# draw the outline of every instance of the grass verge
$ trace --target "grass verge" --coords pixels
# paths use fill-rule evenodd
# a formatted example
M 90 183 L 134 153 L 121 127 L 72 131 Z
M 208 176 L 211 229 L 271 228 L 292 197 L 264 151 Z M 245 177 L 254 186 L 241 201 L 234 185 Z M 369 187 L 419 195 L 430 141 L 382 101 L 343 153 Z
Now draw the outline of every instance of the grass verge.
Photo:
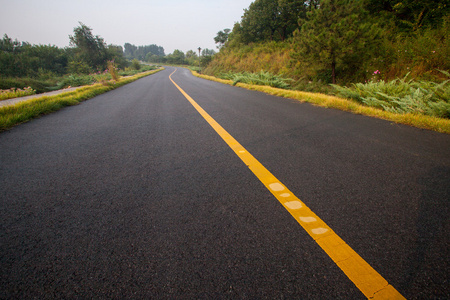
M 374 117 L 419 128 L 450 134 L 450 120 L 437 117 L 423 115 L 411 113 L 400 114 L 362 105 L 347 99 L 316 93 L 288 90 L 266 86 L 253 85 L 242 83 L 237 83 L 236 86 L 252 90 L 263 92 L 272 95 L 297 100 L 303 102 L 308 102 L 318 106 L 329 108 L 333 108 L 367 116 Z M 221 79 L 211 76 L 199 74 L 195 71 L 191 71 L 193 75 L 197 77 L 230 85 L 234 83 L 232 80 Z
M 40 116 L 54 112 L 64 107 L 74 105 L 84 101 L 142 78 L 163 70 L 163 69 L 155 70 L 141 73 L 131 77 L 123 78 L 116 82 L 110 81 L 102 84 L 98 83 L 93 85 L 83 87 L 73 91 L 67 92 L 52 96 L 43 96 L 28 101 L 20 102 L 14 105 L 0 107 L 0 132 L 11 128 L 16 125 L 26 122 Z

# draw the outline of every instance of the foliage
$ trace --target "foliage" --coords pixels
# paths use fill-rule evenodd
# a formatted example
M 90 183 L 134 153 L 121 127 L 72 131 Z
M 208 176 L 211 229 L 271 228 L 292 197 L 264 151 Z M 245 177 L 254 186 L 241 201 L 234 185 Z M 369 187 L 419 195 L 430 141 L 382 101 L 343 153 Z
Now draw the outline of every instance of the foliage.
M 63 74 L 65 73 L 68 61 L 68 56 L 64 49 L 60 49 L 55 46 L 37 45 L 30 45 L 29 43 L 23 42 L 22 43 L 17 40 L 13 40 L 5 34 L 3 38 L 0 41 L 0 74 L 6 77 L 10 76 L 23 77 L 27 76 L 31 77 L 35 77 L 39 75 L 39 69 L 41 73 L 45 72 L 49 72 L 57 74 Z
M 133 59 L 131 64 L 131 68 L 135 70 L 140 70 L 141 66 L 140 62 L 137 59 Z
M 233 81 L 233 86 L 240 82 L 243 83 L 259 85 L 263 85 L 280 88 L 285 89 L 289 88 L 288 82 L 293 80 L 280 77 L 281 76 L 274 75 L 268 72 L 261 71 L 258 73 L 247 73 L 249 72 L 236 73 L 230 72 L 223 74 L 220 77 L 224 79 L 228 79 Z
M 92 35 L 92 29 L 80 22 L 80 26 L 74 29 L 74 35 L 69 37 L 71 47 L 61 49 L 55 46 L 34 45 L 24 42 L 13 40 L 5 34 L 0 43 L 0 89 L 19 88 L 24 88 L 29 86 L 38 93 L 46 92 L 64 87 L 91 84 L 100 80 L 105 69 L 109 70 L 108 81 L 112 77 L 118 79 L 118 69 L 127 67 L 129 63 L 124 57 L 122 47 L 113 45 L 107 46 L 101 37 Z
M 245 45 L 238 47 L 225 47 L 217 54 L 216 54 L 211 62 L 204 70 L 205 73 L 218 76 L 222 73 L 233 72 L 244 72 L 255 73 L 263 70 L 274 74 L 278 74 L 283 77 L 288 77 L 298 80 L 302 75 L 297 73 L 298 69 L 291 65 L 290 51 L 292 51 L 291 43 L 287 41 L 284 42 L 273 42 Z
M 0 100 L 4 100 L 13 98 L 26 96 L 33 95 L 37 92 L 30 87 L 25 87 L 27 88 L 21 89 L 13 88 L 5 90 L 0 90 Z
M 440 117 L 445 118 L 450 118 L 450 79 L 441 83 L 437 83 L 428 81 L 417 81 L 411 80 L 407 81 L 406 77 L 402 79 L 398 79 L 386 82 L 382 80 L 375 82 L 372 81 L 365 84 L 360 83 L 354 84 L 350 87 L 346 87 L 334 86 L 339 96 L 349 98 L 366 105 L 388 111 L 402 114 L 407 113 L 414 113 Z M 449 72 L 444 72 L 449 78 L 450 76 Z
M 217 76 L 228 71 L 239 72 L 258 72 L 262 70 L 294 79 L 292 86 L 299 89 L 329 91 L 328 84 L 334 82 L 342 85 L 381 79 L 386 81 L 404 77 L 408 73 L 417 80 L 440 81 L 443 75 L 436 70 L 450 70 L 450 12 L 450 1 L 400 0 L 326 0 L 294 1 L 272 1 L 266 5 L 266 0 L 256 0 L 244 13 L 240 22 L 235 24 L 224 46 L 203 71 L 203 73 Z M 282 25 L 270 26 L 280 20 L 281 12 L 279 8 L 289 3 L 298 9 L 291 15 L 300 21 L 295 23 L 295 30 L 284 40 L 272 34 L 274 28 L 281 31 Z M 379 70 L 379 74 L 373 75 L 374 70 Z M 277 12 L 274 16 L 268 12 Z
M 74 47 L 72 61 L 76 62 L 78 66 L 81 65 L 88 66 L 90 70 L 103 70 L 106 68 L 106 64 L 108 60 L 112 59 L 111 53 L 107 51 L 107 46 L 103 39 L 99 36 L 94 36 L 92 33 L 92 29 L 80 22 L 80 26 L 75 28 L 74 29 L 74 35 L 69 36 L 71 46 Z
M 299 91 L 288 90 L 265 86 L 242 84 L 244 83 L 238 83 L 237 85 L 244 88 L 260 91 L 268 94 L 291 99 L 295 99 L 302 102 L 308 102 L 320 106 L 330 108 L 334 108 L 360 114 L 379 118 L 403 124 L 450 134 L 450 120 L 446 119 L 422 115 L 408 113 L 404 114 L 398 114 L 362 105 L 350 100 L 322 94 Z M 193 71 L 194 75 L 202 78 L 219 82 L 232 85 L 232 80 L 226 80 L 206 75 L 201 75 Z
M 55 77 L 43 79 L 39 79 L 28 77 L 19 77 L 21 78 L 13 77 L 3 77 L 0 81 L 0 89 L 7 89 L 16 88 L 25 89 L 26 87 L 30 87 L 36 91 L 36 93 L 41 93 L 50 91 L 50 87 L 55 86 L 61 77 Z
M 201 53 L 202 56 L 213 56 L 217 53 L 212 49 L 210 49 L 206 48 L 202 50 Z
M 125 47 L 124 54 L 125 57 L 130 60 L 135 59 L 142 61 L 147 60 L 147 56 L 152 55 L 163 57 L 164 55 L 165 57 L 164 48 L 155 44 L 144 46 L 136 46 L 129 43 L 125 43 Z
M 185 56 L 186 62 L 187 60 L 188 65 L 192 66 L 194 65 L 198 66 L 198 60 L 199 62 L 198 56 L 196 52 L 192 50 L 190 50 L 186 52 Z
M 450 40 L 448 32 L 450 32 L 450 15 L 442 19 L 442 25 L 437 28 L 425 28 L 411 35 L 405 34 L 392 34 L 392 31 L 384 31 L 382 35 L 382 40 L 377 46 L 379 50 L 376 55 L 369 61 L 368 68 L 370 71 L 361 80 L 369 80 L 371 73 L 375 70 L 382 70 L 380 77 L 386 80 L 404 77 L 408 72 L 415 78 L 422 77 L 428 79 L 435 79 L 443 76 L 437 69 L 450 70 Z
M 118 72 L 119 76 L 132 76 L 137 74 L 140 73 L 149 71 L 154 70 L 157 68 L 156 66 L 142 65 L 140 70 L 136 70 L 132 68 L 125 68 L 125 70 L 121 70 Z
M 129 61 L 125 58 L 124 53 L 123 47 L 121 46 L 113 45 L 109 45 L 108 48 L 108 52 L 110 53 L 109 58 L 110 56 L 110 61 L 114 61 L 115 66 L 119 69 L 123 69 L 129 66 Z
M 367 14 L 361 6 L 362 2 L 358 0 L 322 0 L 319 8 L 313 9 L 307 14 L 308 18 L 301 21 L 301 27 L 295 36 L 295 43 L 297 51 L 296 55 L 304 57 L 311 61 L 322 64 L 321 69 L 331 69 L 331 81 L 336 84 L 336 68 L 343 64 L 351 69 L 356 69 L 352 66 L 362 64 L 373 52 L 370 51 L 379 35 L 379 30 L 375 24 L 367 21 Z
M 450 2 L 447 0 L 367 0 L 366 8 L 374 15 L 381 14 L 386 19 L 392 20 L 395 22 L 395 26 L 402 32 L 413 32 L 425 28 L 435 28 L 440 26 L 443 19 L 449 13 L 450 7 Z
M 231 31 L 232 30 L 227 28 L 222 31 L 219 31 L 214 39 L 215 43 L 220 45 L 217 46 L 218 50 L 219 49 L 224 46 L 228 39 L 229 35 L 229 34 Z
M 166 60 L 168 64 L 177 64 L 179 65 L 186 64 L 185 57 L 185 55 L 183 51 L 176 49 L 175 49 L 173 53 L 168 55 Z
M 60 79 L 56 85 L 52 87 L 48 87 L 48 90 L 58 90 L 67 87 L 76 87 L 85 85 L 89 85 L 94 83 L 97 82 L 96 76 L 99 76 L 103 74 L 102 72 L 99 72 L 95 74 L 70 74 L 65 76 L 61 78 Z
M 256 0 L 250 4 L 249 8 L 244 10 L 244 14 L 240 23 L 236 23 L 230 36 L 230 43 L 234 45 L 265 41 L 269 40 L 282 41 L 290 37 L 297 28 L 298 18 L 302 16 L 306 11 L 306 6 L 305 1 L 295 0 L 280 0 L 276 1 L 270 0 Z

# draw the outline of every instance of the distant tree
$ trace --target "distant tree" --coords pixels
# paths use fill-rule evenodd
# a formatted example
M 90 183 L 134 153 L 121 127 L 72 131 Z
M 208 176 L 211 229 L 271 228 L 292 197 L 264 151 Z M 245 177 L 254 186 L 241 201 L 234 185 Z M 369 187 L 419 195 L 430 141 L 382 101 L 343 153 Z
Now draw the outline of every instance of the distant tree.
M 17 40 L 12 40 L 6 33 L 1 41 L 0 39 L 0 74 L 4 76 L 21 76 L 20 71 L 17 67 L 16 62 L 18 57 L 17 57 L 20 51 L 21 43 Z
M 185 58 L 185 53 L 180 50 L 176 49 L 173 53 L 168 55 L 167 58 L 167 62 L 170 64 L 184 64 L 186 63 Z
M 197 51 L 192 50 L 188 50 L 190 51 L 187 51 L 185 56 L 186 60 L 189 65 L 198 65 L 198 56 L 196 52 Z
M 124 45 L 125 49 L 124 54 L 127 59 L 137 59 L 143 61 L 147 59 L 147 56 L 150 52 L 152 55 L 161 56 L 165 56 L 164 49 L 163 47 L 155 45 L 155 44 L 144 46 L 140 46 L 138 47 L 134 45 L 127 43 Z
M 216 54 L 216 52 L 212 49 L 210 49 L 206 48 L 202 50 L 201 53 L 202 56 L 212 56 Z
M 320 63 L 327 67 L 331 70 L 331 79 L 332 83 L 336 83 L 337 76 L 336 71 L 337 66 L 341 64 L 346 67 L 350 66 L 358 68 L 358 64 L 371 54 L 370 49 L 374 46 L 374 41 L 378 36 L 379 30 L 374 24 L 367 21 L 367 13 L 362 6 L 363 2 L 358 0 L 322 0 L 317 8 L 313 8 L 308 14 L 308 18 L 300 21 L 301 28 L 296 34 L 295 39 L 298 49 L 297 55 L 303 56 L 311 61 Z
M 222 31 L 219 31 L 214 39 L 215 43 L 220 45 L 217 46 L 218 50 L 219 49 L 224 46 L 228 39 L 229 34 L 231 31 L 232 30 L 227 28 Z
M 107 56 L 111 57 L 111 60 L 115 60 L 114 61 L 116 65 L 119 69 L 124 69 L 124 68 L 129 66 L 129 62 L 126 59 L 124 55 L 124 51 L 122 46 L 118 45 L 109 45 L 108 48 L 109 55 Z
M 135 58 L 135 56 L 134 54 L 137 49 L 137 47 L 136 46 L 129 43 L 125 43 L 124 46 L 124 54 L 127 59 L 131 59 Z
M 186 56 L 185 54 L 186 59 L 197 58 L 197 55 L 195 51 L 194 50 L 190 50 L 186 52 Z
M 4 34 L 4 36 L 2 40 L 0 40 L 0 51 L 5 52 L 10 52 L 10 53 L 14 52 L 21 47 L 21 44 L 17 39 L 13 41 L 7 34 Z

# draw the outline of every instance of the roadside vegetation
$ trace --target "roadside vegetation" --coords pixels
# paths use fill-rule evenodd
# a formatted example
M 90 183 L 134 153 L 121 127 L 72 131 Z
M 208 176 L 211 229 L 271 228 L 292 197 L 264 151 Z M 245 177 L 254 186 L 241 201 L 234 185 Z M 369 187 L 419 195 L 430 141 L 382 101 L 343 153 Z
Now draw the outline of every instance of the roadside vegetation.
M 342 87 L 333 85 L 337 92 L 337 95 L 343 97 L 351 99 L 359 103 L 387 111 L 401 114 L 408 113 L 414 113 L 450 119 L 450 74 L 447 72 L 443 72 L 449 79 L 441 83 L 423 80 L 419 81 L 402 79 L 397 79 L 386 82 L 383 80 L 376 81 L 363 84 L 361 83 L 354 84 L 350 87 Z
M 33 95 L 37 92 L 30 87 L 25 87 L 27 88 L 21 89 L 13 88 L 5 90 L 0 90 L 0 100 L 5 100 L 13 98 L 26 96 Z
M 286 89 L 289 88 L 289 82 L 292 79 L 285 79 L 280 76 L 271 74 L 271 73 L 263 71 L 258 72 L 260 73 L 239 72 L 241 73 L 228 72 L 220 75 L 221 78 L 225 79 L 229 79 L 233 81 L 233 86 L 240 82 L 250 84 L 271 86 L 272 87 L 282 88 Z
M 234 24 L 233 29 L 220 30 L 215 38 L 220 50 L 206 67 L 201 70 L 202 75 L 209 75 L 231 84 L 261 90 L 283 96 L 290 95 L 294 98 L 329 107 L 334 107 L 383 118 L 402 123 L 449 133 L 450 105 L 449 93 L 450 67 L 450 5 L 449 1 L 401 0 L 312 0 L 308 1 L 292 0 L 281 1 L 255 0 L 244 12 L 240 22 Z M 245 84 L 258 84 L 286 89 L 288 91 L 272 90 L 268 87 L 251 87 Z M 261 80 L 254 80 L 260 77 L 266 77 Z
M 450 134 L 450 119 L 442 118 L 409 112 L 407 113 L 399 113 L 381 110 L 377 108 L 367 106 L 353 100 L 320 93 L 302 91 L 277 88 L 264 85 L 259 85 L 243 83 L 236 83 L 232 80 L 219 78 L 218 77 L 202 74 L 192 70 L 192 72 L 195 76 L 209 80 L 257 91 L 276 96 L 297 100 L 301 102 L 307 102 L 319 106 L 329 108 L 333 108 L 354 113 L 383 119 L 397 123 L 404 124 L 424 129 L 433 130 L 438 132 Z
M 300 90 L 309 89 L 313 90 L 320 85 L 338 84 L 342 86 L 354 83 L 381 80 L 389 81 L 409 75 L 412 79 L 423 80 L 442 81 L 445 77 L 439 70 L 450 71 L 450 44 L 448 32 L 450 32 L 450 5 L 447 1 L 379 0 L 312 0 L 308 1 L 292 0 L 280 1 L 256 0 L 245 11 L 240 22 L 235 24 L 232 31 L 218 33 L 216 38 L 221 37 L 220 51 L 202 72 L 216 76 L 230 72 L 245 72 L 256 73 L 262 70 L 294 80 L 293 87 Z
M 6 33 L 0 41 L 0 93 L 3 99 L 23 96 L 33 91 L 37 94 L 69 87 L 74 87 L 108 81 L 112 79 L 118 81 L 120 77 L 134 75 L 140 72 L 146 71 L 156 68 L 140 64 L 138 60 L 131 62 L 125 57 L 122 46 L 112 45 L 107 45 L 100 36 L 94 36 L 91 28 L 81 23 L 74 30 L 74 34 L 69 37 L 71 46 L 63 49 L 49 45 L 35 45 L 11 39 Z
M 122 46 L 107 45 L 101 37 L 92 35 L 92 29 L 81 23 L 74 29 L 74 34 L 70 36 L 70 47 L 62 49 L 55 46 L 34 45 L 24 42 L 13 40 L 5 34 L 0 41 L 0 100 L 3 100 L 63 89 L 69 87 L 81 87 L 73 91 L 67 91 L 54 96 L 43 96 L 34 98 L 25 102 L 20 102 L 13 105 L 0 106 L 0 131 L 6 130 L 17 124 L 25 122 L 41 115 L 50 113 L 68 105 L 73 105 L 90 98 L 161 70 L 156 66 L 142 63 L 134 57 L 131 61 L 125 57 Z

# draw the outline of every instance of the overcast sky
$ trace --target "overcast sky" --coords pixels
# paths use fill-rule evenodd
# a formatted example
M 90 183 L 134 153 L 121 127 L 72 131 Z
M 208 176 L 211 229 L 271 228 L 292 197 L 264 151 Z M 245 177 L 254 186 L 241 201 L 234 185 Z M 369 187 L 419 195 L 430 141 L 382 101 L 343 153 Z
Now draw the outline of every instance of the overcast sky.
M 164 48 L 167 55 L 177 49 L 184 51 L 195 50 L 199 47 L 217 50 L 214 41 L 217 32 L 226 28 L 232 29 L 235 22 L 239 22 L 245 8 L 249 7 L 253 0 L 0 0 L 1 13 L 0 22 L 0 33 L 2 38 L 5 33 L 13 39 L 34 44 L 55 45 L 59 47 L 69 46 L 69 35 L 73 35 L 73 30 L 81 22 L 93 29 L 93 34 L 101 36 L 107 44 L 123 45 L 128 42 L 137 46 L 155 44 Z

